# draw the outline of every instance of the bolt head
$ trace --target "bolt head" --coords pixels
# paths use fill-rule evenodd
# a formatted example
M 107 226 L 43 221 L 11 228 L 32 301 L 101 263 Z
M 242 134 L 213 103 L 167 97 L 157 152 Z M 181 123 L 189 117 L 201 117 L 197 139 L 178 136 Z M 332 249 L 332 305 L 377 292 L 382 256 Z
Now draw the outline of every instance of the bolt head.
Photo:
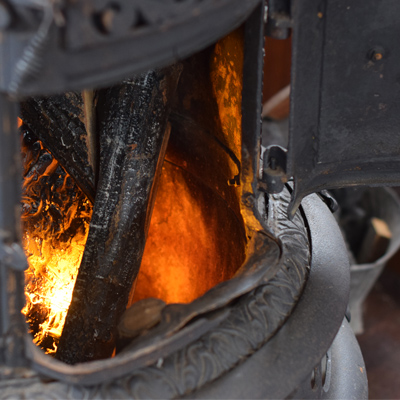
M 378 61 L 382 60 L 385 54 L 385 50 L 380 46 L 376 46 L 369 51 L 368 56 L 370 60 L 374 61 Z

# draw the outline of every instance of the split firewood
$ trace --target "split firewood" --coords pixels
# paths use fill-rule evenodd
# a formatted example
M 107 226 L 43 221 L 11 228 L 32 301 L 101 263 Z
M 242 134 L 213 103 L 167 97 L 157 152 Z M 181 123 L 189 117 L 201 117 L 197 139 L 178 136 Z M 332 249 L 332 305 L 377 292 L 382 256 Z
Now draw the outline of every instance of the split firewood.
M 374 217 L 369 221 L 367 230 L 362 243 L 360 250 L 358 254 L 357 260 L 359 264 L 368 263 L 374 262 L 384 255 L 389 245 L 392 235 L 390 230 L 388 226 L 384 220 Z
M 266 102 L 264 103 L 262 111 L 262 118 L 269 118 L 273 120 L 283 120 L 289 116 L 290 108 L 290 84 L 273 96 Z
M 132 339 L 138 336 L 142 332 L 151 328 L 160 322 L 161 318 L 161 311 L 165 308 L 166 304 L 163 300 L 155 298 L 146 298 L 134 304 L 123 313 L 118 325 L 118 331 L 119 337 L 124 338 Z
M 117 353 L 119 353 L 125 349 L 132 341 L 132 340 L 146 332 L 158 324 L 161 320 L 162 312 L 166 305 L 164 301 L 150 297 L 150 298 L 141 300 L 134 304 L 126 310 L 124 312 L 118 324 L 118 336 L 116 345 Z
M 97 175 L 98 161 L 97 159 L 98 155 L 97 130 L 96 123 L 95 90 L 85 90 L 82 92 L 84 115 L 84 122 L 86 130 L 86 135 L 88 154 L 88 160 L 91 167 L 94 173 L 96 179 Z
M 168 117 L 172 100 L 180 74 L 180 66 L 173 66 L 157 71 L 152 71 L 97 93 L 97 121 L 100 156 L 99 174 L 96 195 L 88 237 L 73 294 L 72 300 L 57 351 L 56 357 L 70 364 L 109 357 L 114 351 L 118 321 L 126 308 L 131 288 L 139 270 L 145 243 L 149 218 L 154 197 L 154 178 L 162 163 L 165 146 L 164 134 L 168 131 Z
M 117 353 L 123 349 L 127 345 L 135 338 L 157 325 L 161 320 L 162 311 L 166 305 L 165 301 L 155 298 L 147 298 L 135 303 L 125 311 L 121 317 L 117 327 L 118 331 L 117 349 Z
M 63 167 L 75 180 L 78 185 L 92 203 L 93 203 L 95 195 L 95 172 L 92 165 L 92 161 L 93 157 L 89 151 L 88 144 L 91 140 L 88 136 L 85 125 L 85 119 L 83 99 L 81 94 L 69 92 L 65 94 L 46 97 L 38 97 L 30 98 L 21 104 L 21 116 L 23 121 L 34 133 L 47 149 Z

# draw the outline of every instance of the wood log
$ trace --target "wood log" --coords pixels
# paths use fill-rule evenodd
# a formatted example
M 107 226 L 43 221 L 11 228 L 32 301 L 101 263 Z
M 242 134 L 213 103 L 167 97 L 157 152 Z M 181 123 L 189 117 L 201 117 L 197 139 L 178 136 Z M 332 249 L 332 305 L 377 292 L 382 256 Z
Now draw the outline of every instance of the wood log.
M 69 93 L 47 97 L 38 97 L 30 98 L 21 104 L 21 117 L 23 121 L 34 133 L 43 144 L 46 149 L 52 154 L 63 167 L 75 180 L 78 185 L 92 203 L 93 203 L 95 195 L 95 174 L 91 162 L 93 158 L 90 154 L 88 147 L 89 138 L 85 128 L 85 116 L 82 95 L 78 93 L 70 92 Z
M 45 299 L 50 293 L 45 291 L 38 294 L 37 290 L 49 279 L 54 279 L 54 269 L 44 261 L 50 256 L 50 248 L 55 247 L 54 254 L 60 254 L 56 247 L 65 248 L 73 237 L 84 234 L 84 226 L 90 222 L 91 206 L 87 205 L 86 197 L 57 161 L 42 145 L 42 144 L 25 124 L 20 128 L 21 138 L 21 145 L 24 176 L 21 192 L 23 240 L 25 251 L 28 258 L 32 263 L 25 273 L 25 290 L 32 295 L 36 294 L 35 299 L 31 298 L 23 312 L 34 336 L 40 331 L 40 327 L 49 317 L 49 309 L 45 301 L 37 301 L 42 294 Z M 54 348 L 54 337 L 50 334 L 43 337 L 35 343 L 45 350 L 50 350 Z
M 372 263 L 376 261 L 385 254 L 390 243 L 392 235 L 390 230 L 387 224 L 384 220 L 374 217 L 368 222 L 368 226 L 359 252 L 357 258 L 357 262 L 360 264 L 368 263 Z
M 98 153 L 97 133 L 96 120 L 96 109 L 95 90 L 83 90 L 82 95 L 84 108 L 84 121 L 86 130 L 86 134 L 88 154 L 88 160 L 91 167 L 94 172 L 96 182 L 97 177 L 98 159 L 97 161 Z
M 277 93 L 266 102 L 264 103 L 262 111 L 262 118 L 268 118 L 274 120 L 282 120 L 289 117 L 290 109 L 290 84 Z
M 108 89 L 100 90 L 97 94 L 97 115 L 100 155 L 99 176 L 92 218 L 85 250 L 75 286 L 72 299 L 56 355 L 58 359 L 71 364 L 92 360 L 110 357 L 114 349 L 118 322 L 126 307 L 132 285 L 138 273 L 144 248 L 148 223 L 148 216 L 151 212 L 151 205 L 152 190 L 158 162 L 163 145 L 163 138 L 168 126 L 168 117 L 172 100 L 180 74 L 180 67 L 174 66 L 156 71 L 151 71 L 134 79 L 127 80 L 120 84 Z

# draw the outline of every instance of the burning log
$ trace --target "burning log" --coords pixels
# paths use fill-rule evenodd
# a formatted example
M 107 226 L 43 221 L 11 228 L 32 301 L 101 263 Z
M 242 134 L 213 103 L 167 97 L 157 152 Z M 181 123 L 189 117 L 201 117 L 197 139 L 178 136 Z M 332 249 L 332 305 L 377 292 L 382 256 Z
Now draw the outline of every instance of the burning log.
M 37 97 L 29 99 L 21 104 L 21 115 L 24 122 L 34 133 L 55 158 L 73 178 L 92 203 L 93 203 L 95 195 L 95 173 L 92 163 L 92 158 L 88 146 L 90 139 L 85 128 L 85 116 L 82 96 L 79 93 L 69 92 L 65 94 L 41 98 Z
M 86 240 L 92 207 L 84 194 L 51 154 L 45 149 L 43 145 L 26 126 L 21 126 L 23 170 L 22 207 L 23 245 L 30 267 L 25 273 L 26 283 L 25 287 L 26 305 L 22 311 L 25 315 L 36 344 L 50 354 L 54 353 L 61 334 Z
M 169 132 L 167 122 L 172 98 L 180 75 L 180 67 L 174 66 L 157 71 L 152 71 L 108 89 L 100 90 L 97 94 L 97 121 L 100 155 L 99 178 L 89 234 L 74 290 L 72 299 L 56 355 L 59 359 L 72 364 L 111 356 L 115 346 L 117 324 L 126 307 L 133 283 L 138 273 L 144 248 L 154 196 L 154 178 L 162 164 Z

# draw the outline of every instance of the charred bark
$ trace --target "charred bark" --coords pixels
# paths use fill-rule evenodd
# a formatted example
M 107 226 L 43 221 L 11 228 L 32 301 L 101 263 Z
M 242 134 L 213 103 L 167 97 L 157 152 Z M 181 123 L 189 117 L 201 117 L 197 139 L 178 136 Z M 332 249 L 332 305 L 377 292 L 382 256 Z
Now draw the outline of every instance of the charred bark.
M 45 148 L 25 124 L 20 128 L 21 138 L 21 149 L 23 165 L 23 178 L 21 202 L 22 206 L 22 214 L 23 242 L 28 260 L 33 255 L 33 262 L 25 273 L 25 289 L 31 296 L 36 294 L 35 300 L 29 299 L 27 307 L 23 310 L 31 332 L 34 337 L 39 333 L 42 324 L 49 320 L 49 309 L 45 303 L 38 300 L 42 294 L 45 298 L 48 293 L 44 292 L 38 293 L 36 289 L 41 287 L 46 280 L 52 277 L 52 267 L 43 261 L 41 269 L 37 263 L 37 256 L 40 252 L 44 260 L 48 260 L 48 252 L 51 247 L 66 246 L 75 236 L 85 236 L 85 227 L 90 223 L 91 207 L 86 200 L 87 198 L 76 184 L 73 178 L 69 176 L 54 157 Z M 46 351 L 51 351 L 59 341 L 53 335 L 49 334 L 39 340 L 35 340 L 36 344 Z
M 21 104 L 21 116 L 25 124 L 29 127 L 48 150 L 74 179 L 78 185 L 93 204 L 95 193 L 95 175 L 88 147 L 88 135 L 85 126 L 85 120 L 83 100 L 81 95 L 70 91 L 69 93 L 42 98 L 37 97 L 29 99 Z
M 138 273 L 145 244 L 149 216 L 151 212 L 152 189 L 159 159 L 163 148 L 163 137 L 168 128 L 168 116 L 172 99 L 180 74 L 180 69 L 176 66 L 157 71 L 151 71 L 134 79 L 125 81 L 121 84 L 98 92 L 97 111 L 98 132 L 100 145 L 100 154 L 99 177 L 92 218 L 85 250 L 75 286 L 73 296 L 57 351 L 56 357 L 70 364 L 108 357 L 112 354 L 115 344 L 117 324 L 126 307 L 131 287 Z

